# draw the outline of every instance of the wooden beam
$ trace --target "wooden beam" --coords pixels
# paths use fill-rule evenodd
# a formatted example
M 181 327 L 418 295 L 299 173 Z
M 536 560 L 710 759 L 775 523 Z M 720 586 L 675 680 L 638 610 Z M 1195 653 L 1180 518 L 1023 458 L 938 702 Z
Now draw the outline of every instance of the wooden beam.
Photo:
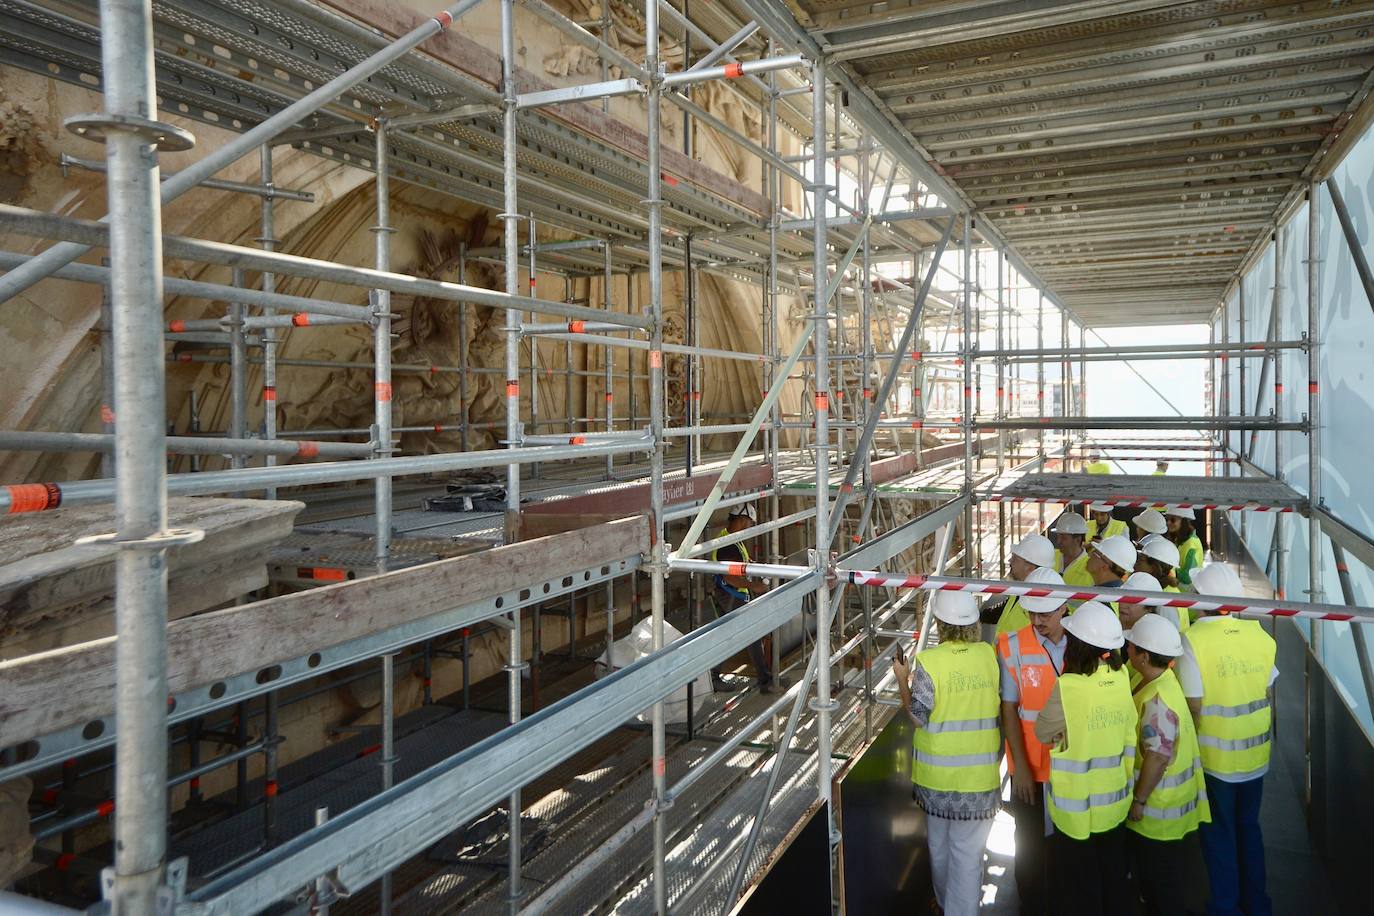
M 448 559 L 367 578 L 335 584 L 171 622 L 167 626 L 170 692 L 179 693 L 291 659 L 511 591 L 522 585 L 571 574 L 602 563 L 648 552 L 649 528 L 645 517 L 633 517 L 571 532 L 505 546 L 477 554 Z M 76 725 L 113 712 L 116 636 L 0 664 L 0 748 Z

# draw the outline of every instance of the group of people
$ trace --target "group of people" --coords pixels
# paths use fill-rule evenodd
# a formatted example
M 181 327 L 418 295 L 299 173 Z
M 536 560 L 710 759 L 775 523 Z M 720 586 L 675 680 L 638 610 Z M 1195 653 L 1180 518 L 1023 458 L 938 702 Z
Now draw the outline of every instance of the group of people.
M 1021 596 L 980 608 L 970 592 L 936 591 L 930 601 L 938 644 L 893 665 L 904 706 L 915 724 L 912 774 L 915 798 L 926 813 L 936 907 L 948 916 L 977 913 L 982 897 L 983 854 L 995 815 L 1003 804 L 1001 761 L 1005 759 L 1011 787 L 1005 803 L 1015 822 L 1015 879 L 1023 914 L 1101 914 L 1133 911 L 1124 901 L 1137 897 L 1151 915 L 1188 913 L 1191 884 L 1185 879 L 1200 851 L 1208 873 L 1210 915 L 1269 916 L 1263 847 L 1258 817 L 1263 783 L 1270 759 L 1275 642 L 1258 622 L 1209 611 L 1192 620 L 1184 610 L 1120 601 Z M 1109 506 L 1090 505 L 1090 517 L 1067 511 L 1053 525 L 1057 547 L 1044 535 L 1029 535 L 1011 550 L 1010 576 L 1030 584 L 1178 592 L 1187 587 L 1205 596 L 1242 597 L 1243 587 L 1233 568 L 1221 563 L 1205 563 L 1190 509 L 1145 510 L 1128 521 L 1113 518 Z M 980 623 L 996 624 L 995 646 L 983 641 Z

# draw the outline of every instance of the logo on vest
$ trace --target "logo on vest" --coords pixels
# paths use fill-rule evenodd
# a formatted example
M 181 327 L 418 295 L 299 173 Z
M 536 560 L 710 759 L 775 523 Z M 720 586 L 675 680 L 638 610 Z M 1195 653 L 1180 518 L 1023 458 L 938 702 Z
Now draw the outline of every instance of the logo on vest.
M 1029 666 L 1022 669 L 1022 679 L 1025 685 L 1029 687 L 1038 688 L 1042 686 L 1043 680 L 1043 676 L 1040 667 L 1036 666 Z
M 981 674 L 955 671 L 950 673 L 945 684 L 952 692 L 960 693 L 993 688 L 995 684 L 993 679 Z
M 1222 678 L 1232 678 L 1264 673 L 1265 669 L 1263 665 L 1258 664 L 1248 658 L 1231 655 L 1222 655 L 1217 658 L 1215 669 L 1218 676 Z
M 1104 706 L 1093 706 L 1088 715 L 1087 723 L 1090 730 L 1099 730 L 1121 728 L 1133 724 L 1134 714 L 1133 708 L 1129 714 L 1124 710 L 1103 705 Z

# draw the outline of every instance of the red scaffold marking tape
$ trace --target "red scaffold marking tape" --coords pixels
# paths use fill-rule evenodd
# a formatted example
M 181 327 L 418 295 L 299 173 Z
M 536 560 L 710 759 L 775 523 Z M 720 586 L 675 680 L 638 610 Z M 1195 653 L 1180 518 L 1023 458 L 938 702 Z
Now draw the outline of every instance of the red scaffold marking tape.
M 262 392 L 263 400 L 267 402 L 276 402 L 276 391 L 275 387 L 263 387 Z
M 659 757 L 654 760 L 653 767 L 655 775 L 666 775 L 666 757 Z
M 922 421 L 913 421 L 911 424 L 911 428 L 916 430 L 922 429 Z
M 569 444 L 576 445 L 581 445 L 586 443 L 585 437 L 581 436 L 573 436 L 569 438 Z
M 535 290 L 537 283 L 537 277 L 531 276 L 528 281 L 530 290 Z
M 296 454 L 299 457 L 318 457 L 320 450 L 320 443 L 306 440 L 298 443 Z
M 185 322 L 182 320 L 174 320 L 169 323 L 168 327 L 171 332 L 181 332 L 185 331 Z
M 869 388 L 863 388 L 863 397 L 866 399 L 873 397 L 873 390 Z
M 115 808 L 115 804 L 113 800 L 107 800 L 102 802 L 97 806 L 96 811 L 97 814 L 102 817 L 107 817 L 113 813 Z
M 307 568 L 297 568 L 297 577 L 325 581 L 345 581 L 347 577 L 346 571 L 341 568 Z
M 585 321 L 579 320 L 573 320 L 568 323 L 568 331 L 571 333 L 583 333 L 585 329 Z
M 298 327 L 302 327 L 309 326 L 310 322 L 309 315 L 305 313 L 296 313 L 292 315 L 291 321 L 293 326 Z
M 520 392 L 519 382 L 514 380 L 508 380 L 506 384 L 506 396 L 509 398 L 514 398 L 519 397 L 519 390 Z
M 447 30 L 450 26 L 452 22 L 452 15 L 446 11 L 442 11 L 433 18 L 439 25 L 441 30 Z
M 432 430 L 436 433 L 442 433 L 443 429 L 442 425 L 435 423 Z
M 112 426 L 115 422 L 115 414 L 112 408 L 107 404 L 102 404 L 100 408 L 100 414 L 102 423 Z
M 56 858 L 55 867 L 60 871 L 67 871 L 76 860 L 75 854 L 71 853 L 63 853 Z
M 60 485 L 56 483 L 10 485 L 5 488 L 10 498 L 9 514 L 44 511 L 59 508 L 61 501 L 61 492 Z
M 605 393 L 605 400 L 607 404 L 611 404 L 614 399 L 614 395 L 611 393 Z
M 649 368 L 662 368 L 662 351 L 656 350 L 650 350 L 648 352 Z
M 193 356 L 189 353 L 182 353 L 178 355 L 178 362 L 189 363 L 193 361 Z
M 376 400 L 380 402 L 390 402 L 392 399 L 392 384 L 389 382 L 376 382 L 374 386 L 375 396 Z
M 728 566 L 727 575 L 732 576 L 744 576 L 746 573 L 746 564 L 741 562 L 737 563 L 732 562 L 726 565 Z
M 700 401 L 702 393 L 699 391 L 690 392 L 690 399 L 696 401 Z
M 1318 393 L 1319 387 L 1317 382 L 1313 381 L 1309 381 L 1308 386 L 1308 393 L 1314 395 Z
M 677 186 L 679 183 L 678 179 L 665 172 L 661 172 L 660 176 L 662 181 L 671 186 Z
M 827 393 L 817 393 L 814 402 L 816 411 L 828 410 L 830 405 L 829 402 L 829 398 Z
M 278 794 L 278 783 L 274 780 L 267 780 L 264 786 L 264 797 L 269 798 L 275 798 Z
M 1275 383 L 1275 390 L 1276 394 L 1282 394 L 1284 390 L 1284 387 L 1282 383 Z
M 744 76 L 743 64 L 738 62 L 725 65 L 723 75 L 725 79 L 736 79 Z
M 840 492 L 847 494 L 853 492 L 854 486 L 848 483 L 843 483 L 840 488 Z

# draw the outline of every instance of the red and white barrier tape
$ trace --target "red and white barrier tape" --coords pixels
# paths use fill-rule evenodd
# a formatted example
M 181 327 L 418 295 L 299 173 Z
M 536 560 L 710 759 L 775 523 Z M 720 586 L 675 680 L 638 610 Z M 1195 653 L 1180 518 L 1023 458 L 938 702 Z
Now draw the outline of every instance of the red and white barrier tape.
M 841 569 L 839 573 L 856 585 L 916 589 L 932 591 L 964 591 L 977 594 L 1062 598 L 1075 601 L 1098 600 L 1169 607 L 1268 617 L 1294 617 L 1351 622 L 1374 623 L 1374 608 L 1354 606 L 1350 607 L 1320 604 L 1299 604 L 1250 598 L 1237 598 L 1117 589 L 1070 587 L 1048 588 L 1010 581 L 970 579 L 919 575 L 888 574 L 879 572 Z

